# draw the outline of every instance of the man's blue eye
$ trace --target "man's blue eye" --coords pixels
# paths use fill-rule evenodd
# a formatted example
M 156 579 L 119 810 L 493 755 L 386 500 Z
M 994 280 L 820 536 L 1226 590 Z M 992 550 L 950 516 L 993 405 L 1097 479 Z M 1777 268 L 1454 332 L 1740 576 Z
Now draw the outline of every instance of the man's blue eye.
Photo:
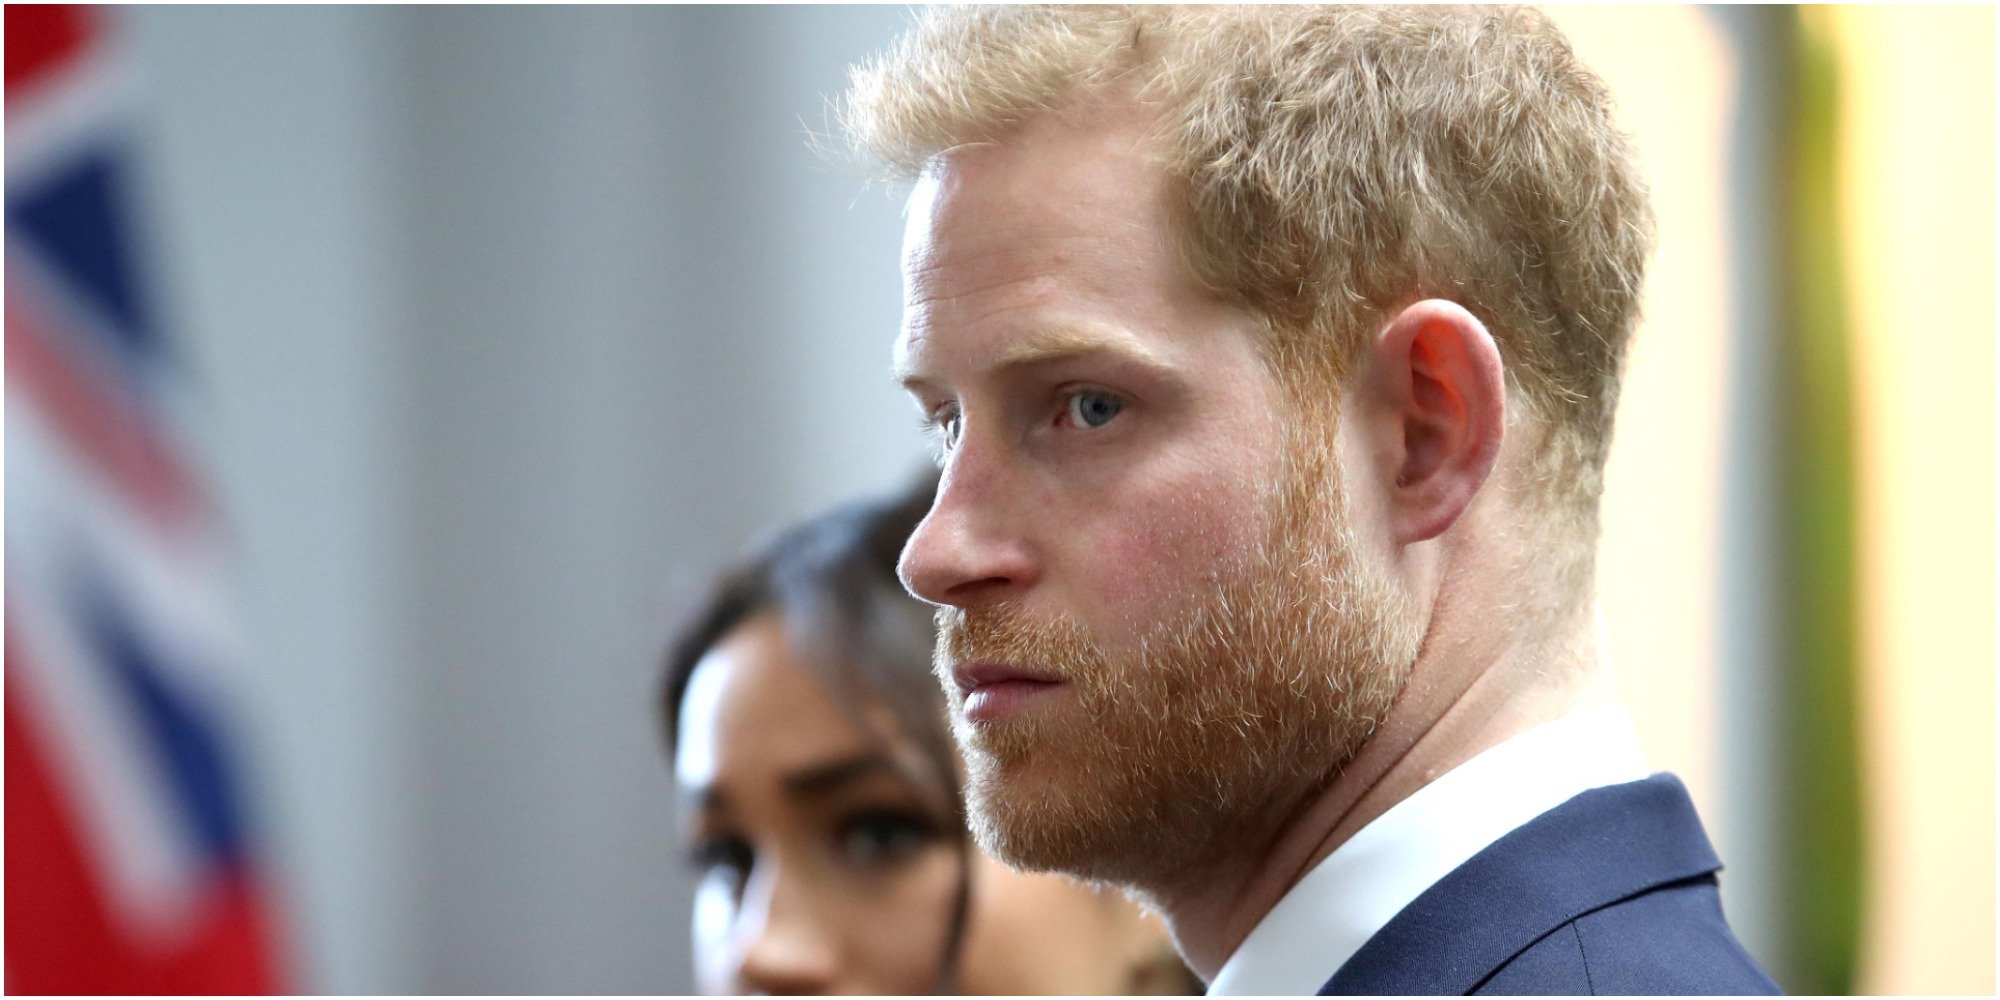
M 1069 416 L 1076 426 L 1086 428 L 1101 427 L 1118 415 L 1126 404 L 1117 397 L 1103 392 L 1081 392 L 1069 397 Z
M 945 407 L 927 417 L 926 423 L 929 430 L 941 446 L 947 449 L 957 443 L 963 418 L 955 407 Z

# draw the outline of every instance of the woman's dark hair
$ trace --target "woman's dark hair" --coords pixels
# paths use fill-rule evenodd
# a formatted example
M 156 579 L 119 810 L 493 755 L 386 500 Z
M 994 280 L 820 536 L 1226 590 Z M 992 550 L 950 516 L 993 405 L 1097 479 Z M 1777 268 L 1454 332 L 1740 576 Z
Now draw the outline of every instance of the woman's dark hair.
M 910 740 L 921 752 L 928 774 L 909 776 L 920 790 L 932 795 L 954 828 L 962 858 L 969 845 L 956 753 L 949 730 L 944 697 L 930 669 L 934 633 L 931 609 L 904 591 L 895 569 L 905 543 L 931 506 L 938 480 L 932 471 L 892 498 L 841 506 L 775 534 L 746 561 L 725 574 L 668 645 L 660 709 L 670 758 L 677 748 L 679 710 L 693 671 L 709 651 L 749 620 L 770 611 L 782 615 L 789 643 L 833 698 L 864 731 L 874 731 L 867 708 L 878 705 L 889 708 L 902 738 Z M 969 897 L 970 863 L 962 863 L 938 989 L 953 992 Z
M 790 643 L 845 709 L 880 703 L 891 709 L 903 735 L 917 742 L 942 783 L 958 801 L 957 766 L 941 691 L 931 671 L 932 610 L 905 592 L 895 572 L 903 546 L 929 509 L 937 486 L 937 474 L 929 472 L 897 496 L 843 505 L 776 533 L 742 563 L 726 573 L 669 642 L 661 707 L 670 756 L 677 741 L 679 707 L 695 667 L 714 646 L 749 620 L 769 611 L 782 614 Z

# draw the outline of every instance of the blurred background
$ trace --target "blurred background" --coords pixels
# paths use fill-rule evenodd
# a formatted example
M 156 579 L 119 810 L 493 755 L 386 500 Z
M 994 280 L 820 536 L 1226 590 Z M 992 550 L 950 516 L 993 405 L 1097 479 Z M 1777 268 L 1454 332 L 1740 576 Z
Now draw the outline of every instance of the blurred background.
M 6 962 L 8 991 L 685 992 L 690 875 L 679 853 L 655 706 L 659 645 L 678 605 L 760 531 L 852 495 L 893 488 L 924 462 L 914 411 L 886 374 L 899 311 L 900 194 L 829 161 L 811 146 L 848 64 L 888 42 L 907 7 L 715 8 L 119 7 L 8 9 L 6 15 Z M 1655 767 L 1684 775 L 1726 860 L 1725 905 L 1748 946 L 1794 992 L 1982 993 L 1994 990 L 1995 20 L 1991 8 L 1566 8 L 1554 14 L 1612 86 L 1653 186 L 1661 233 L 1612 451 L 1599 584 L 1610 650 Z

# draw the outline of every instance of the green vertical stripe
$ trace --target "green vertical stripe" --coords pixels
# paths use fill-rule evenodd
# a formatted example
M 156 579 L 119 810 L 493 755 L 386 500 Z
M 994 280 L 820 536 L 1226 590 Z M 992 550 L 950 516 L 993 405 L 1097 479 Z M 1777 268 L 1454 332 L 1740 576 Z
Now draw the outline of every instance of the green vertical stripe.
M 1781 450 L 1789 644 L 1786 668 L 1788 767 L 1788 881 L 1792 969 L 1787 970 L 1785 986 L 1795 993 L 1842 994 L 1853 989 L 1861 912 L 1862 840 L 1856 705 L 1858 632 L 1856 478 L 1852 355 L 1843 276 L 1843 228 L 1839 210 L 1837 141 L 1841 124 L 1839 63 L 1827 8 L 1790 10 L 1795 59 L 1787 170 L 1790 278 L 1782 373 L 1785 448 Z

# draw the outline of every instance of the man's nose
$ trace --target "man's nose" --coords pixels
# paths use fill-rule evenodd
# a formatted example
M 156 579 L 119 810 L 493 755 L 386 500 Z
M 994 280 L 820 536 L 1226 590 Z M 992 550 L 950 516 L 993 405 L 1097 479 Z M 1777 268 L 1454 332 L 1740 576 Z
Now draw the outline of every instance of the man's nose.
M 933 507 L 906 544 L 897 571 L 907 589 L 920 599 L 936 605 L 964 607 L 1014 596 L 1032 586 L 1039 576 L 1039 563 L 1018 525 L 1018 515 L 1012 508 L 1006 470 L 980 464 L 980 457 L 961 449 L 941 482 Z
M 810 888 L 786 879 L 781 872 L 773 874 L 762 892 L 761 923 L 749 929 L 754 936 L 745 952 L 737 975 L 743 992 L 776 995 L 823 994 L 831 992 L 839 977 L 839 955 L 832 931 L 813 902 Z

